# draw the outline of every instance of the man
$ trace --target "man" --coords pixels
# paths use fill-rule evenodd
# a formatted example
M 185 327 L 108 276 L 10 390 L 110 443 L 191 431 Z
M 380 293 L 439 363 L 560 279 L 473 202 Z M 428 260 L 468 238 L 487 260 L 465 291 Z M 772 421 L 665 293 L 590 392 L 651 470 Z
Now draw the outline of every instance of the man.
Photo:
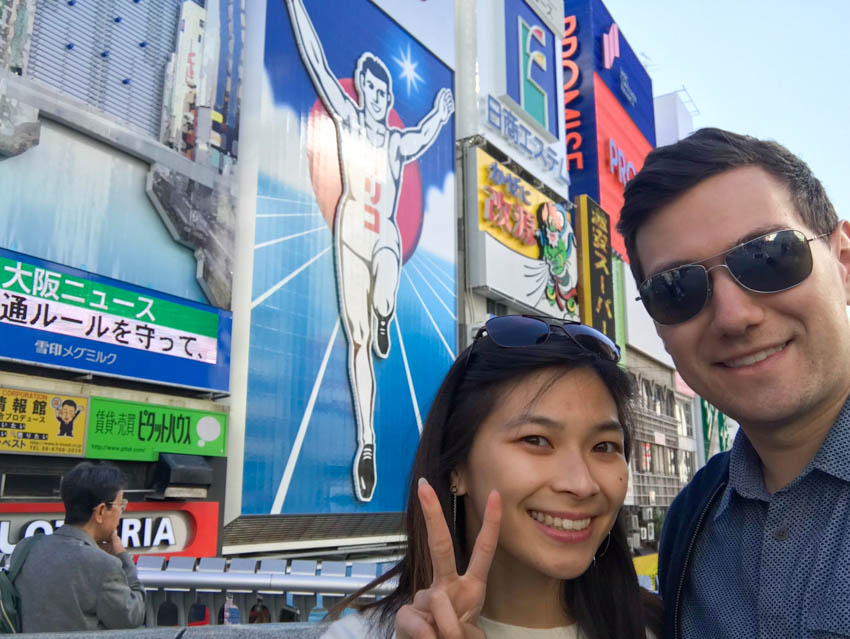
M 14 583 L 21 597 L 20 609 L 23 632 L 93 631 L 103 629 L 120 629 L 137 627 L 143 623 L 145 615 L 144 589 L 138 579 L 135 566 L 117 534 L 117 528 L 126 503 L 123 496 L 125 477 L 119 469 L 109 464 L 84 462 L 75 467 L 62 478 L 61 493 L 65 508 L 65 524 L 51 535 L 18 543 L 15 553 L 26 543 L 35 543 Z
M 59 423 L 59 429 L 58 436 L 64 436 L 73 437 L 73 433 L 74 421 L 84 409 L 77 406 L 76 402 L 70 399 L 66 399 L 61 404 L 61 408 L 54 408 L 55 416 Z
M 698 393 L 742 425 L 730 452 L 714 456 L 677 498 L 666 516 L 659 556 L 660 589 L 665 602 L 665 637 L 761 638 L 850 637 L 850 433 L 850 329 L 846 312 L 850 289 L 850 223 L 839 220 L 823 188 L 805 163 L 780 145 L 715 129 L 704 129 L 675 144 L 650 152 L 642 171 L 628 184 L 619 224 L 642 299 L 682 377 Z
M 334 223 L 334 244 L 339 306 L 348 345 L 348 376 L 353 397 L 358 444 L 353 466 L 355 495 L 359 501 L 371 501 L 376 482 L 374 417 L 375 383 L 372 354 L 387 359 L 390 349 L 389 324 L 394 314 L 402 264 L 402 245 L 396 215 L 405 164 L 415 161 L 432 145 L 455 109 L 451 91 L 445 87 L 438 92 L 432 109 L 416 126 L 404 129 L 389 126 L 388 118 L 393 101 L 392 78 L 384 63 L 372 53 L 364 52 L 357 61 L 354 78 L 359 101 L 354 102 L 331 71 L 322 47 L 302 0 L 286 0 L 300 55 L 317 93 L 336 124 L 343 191 L 338 203 Z

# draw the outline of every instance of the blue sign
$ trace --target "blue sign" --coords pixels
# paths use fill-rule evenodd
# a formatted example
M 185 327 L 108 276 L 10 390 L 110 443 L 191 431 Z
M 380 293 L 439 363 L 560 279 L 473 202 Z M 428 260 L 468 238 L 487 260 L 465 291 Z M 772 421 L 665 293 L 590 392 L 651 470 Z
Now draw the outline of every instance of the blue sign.
M 557 70 L 560 35 L 555 35 L 523 0 L 505 0 L 505 40 L 507 95 L 534 121 L 557 140 L 559 132 L 558 96 L 561 89 L 557 84 Z
M 12 251 L 0 249 L 0 358 L 65 369 L 197 389 L 225 392 L 229 391 L 229 371 L 232 316 L 230 312 Z
M 293 0 L 267 3 L 263 120 L 265 147 L 260 153 L 257 204 L 242 508 L 244 514 L 293 514 L 399 512 L 405 508 L 409 471 L 430 404 L 457 352 L 453 71 L 369 0 L 339 3 L 322 0 Z M 449 26 L 454 14 L 450 2 L 445 13 L 434 17 Z
M 652 89 L 651 79 L 611 15 L 601 0 L 582 0 L 578 2 L 566 0 L 565 6 L 571 13 L 576 11 L 578 5 L 589 4 L 592 15 L 591 25 L 586 25 L 579 35 L 580 45 L 588 54 L 592 55 L 592 67 L 614 95 L 649 143 L 654 147 L 656 143 Z

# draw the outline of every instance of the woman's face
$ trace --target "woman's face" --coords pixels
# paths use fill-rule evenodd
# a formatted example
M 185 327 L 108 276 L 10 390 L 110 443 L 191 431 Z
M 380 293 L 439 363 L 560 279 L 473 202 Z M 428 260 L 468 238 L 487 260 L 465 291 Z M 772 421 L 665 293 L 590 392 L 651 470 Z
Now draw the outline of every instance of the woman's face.
M 575 578 L 584 573 L 612 527 L 627 492 L 628 473 L 624 450 L 624 438 L 615 401 L 597 374 L 585 368 L 566 372 L 549 369 L 531 375 L 507 391 L 479 429 L 466 462 L 456 470 L 458 494 L 464 495 L 468 548 L 472 547 L 480 526 L 489 490 L 498 489 L 502 500 L 502 516 L 498 548 L 491 573 L 519 577 L 530 572 L 561 580 Z M 553 379 L 557 378 L 541 394 L 541 389 Z

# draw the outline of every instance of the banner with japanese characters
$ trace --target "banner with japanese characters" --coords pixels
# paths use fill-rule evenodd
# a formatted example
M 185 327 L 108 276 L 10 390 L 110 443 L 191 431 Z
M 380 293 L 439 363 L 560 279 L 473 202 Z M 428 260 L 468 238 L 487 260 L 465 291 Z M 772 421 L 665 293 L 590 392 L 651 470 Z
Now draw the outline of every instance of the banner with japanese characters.
M 614 286 L 612 272 L 611 228 L 610 217 L 596 202 L 586 195 L 581 195 L 576 200 L 576 211 L 580 258 L 579 263 L 581 321 L 601 331 L 613 340 L 617 339 L 614 303 Z
M 0 248 L 0 358 L 61 368 L 207 390 L 227 391 L 229 387 L 229 354 L 232 317 L 230 312 Z
M 89 421 L 89 434 L 85 457 L 119 460 L 153 461 L 158 459 L 160 452 L 210 456 L 225 456 L 227 415 L 223 413 L 97 397 L 92 397 Z
M 578 255 L 576 238 L 569 214 L 563 205 L 552 200 L 483 150 L 474 148 L 467 156 L 467 175 L 475 175 L 476 179 L 467 181 L 467 228 L 479 230 L 467 234 L 468 282 L 472 288 L 482 288 L 507 298 L 534 311 L 567 319 L 578 319 Z
M 86 445 L 86 426 L 89 410 L 87 398 L 77 396 L 4 388 L 0 388 L 0 453 L 83 457 Z

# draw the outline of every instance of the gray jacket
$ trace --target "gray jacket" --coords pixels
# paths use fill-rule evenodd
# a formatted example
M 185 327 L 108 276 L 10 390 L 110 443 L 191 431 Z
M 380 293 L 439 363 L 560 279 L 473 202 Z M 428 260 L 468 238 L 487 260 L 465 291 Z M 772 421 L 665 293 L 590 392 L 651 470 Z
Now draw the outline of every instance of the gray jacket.
M 145 594 L 130 554 L 125 552 L 116 557 L 100 549 L 88 534 L 76 527 L 66 525 L 39 540 L 32 549 L 15 581 L 21 600 L 20 607 L 23 633 L 133 628 L 140 626 L 145 618 Z M 17 552 L 23 544 L 18 544 Z

